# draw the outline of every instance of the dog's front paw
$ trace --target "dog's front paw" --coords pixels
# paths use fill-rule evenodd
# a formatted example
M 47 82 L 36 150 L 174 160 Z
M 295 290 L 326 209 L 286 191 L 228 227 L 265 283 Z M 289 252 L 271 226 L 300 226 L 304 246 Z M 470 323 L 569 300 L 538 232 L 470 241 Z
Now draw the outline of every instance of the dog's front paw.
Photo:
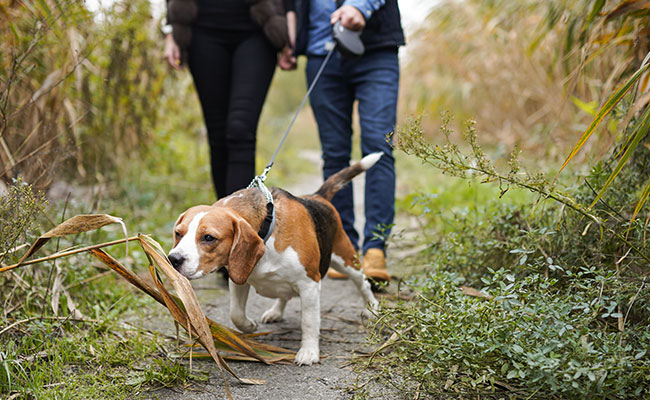
M 294 359 L 295 364 L 300 365 L 310 365 L 314 363 L 319 363 L 319 348 L 316 346 L 303 346 L 296 355 Z
M 283 314 L 276 309 L 276 307 L 272 307 L 263 313 L 260 319 L 262 323 L 271 323 L 279 321 L 282 319 Z
M 257 323 L 254 322 L 247 318 L 240 320 L 234 319 L 233 317 L 232 321 L 235 326 L 243 333 L 249 333 L 253 332 L 258 329 L 257 328 Z

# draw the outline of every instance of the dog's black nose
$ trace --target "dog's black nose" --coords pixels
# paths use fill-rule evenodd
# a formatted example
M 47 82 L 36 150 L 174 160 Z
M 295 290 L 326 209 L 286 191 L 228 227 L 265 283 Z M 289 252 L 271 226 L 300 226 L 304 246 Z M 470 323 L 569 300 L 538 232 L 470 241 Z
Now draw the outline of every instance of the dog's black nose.
M 172 265 L 176 270 L 179 270 L 185 260 L 185 258 L 181 255 L 177 253 L 170 253 L 168 257 L 168 258 Z

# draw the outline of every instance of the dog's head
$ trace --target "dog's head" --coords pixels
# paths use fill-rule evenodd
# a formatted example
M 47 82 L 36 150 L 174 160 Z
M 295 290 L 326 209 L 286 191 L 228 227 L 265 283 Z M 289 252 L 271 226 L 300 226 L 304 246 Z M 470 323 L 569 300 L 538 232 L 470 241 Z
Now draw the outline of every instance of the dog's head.
M 174 246 L 167 257 L 178 272 L 190 279 L 197 279 L 221 267 L 227 267 L 230 278 L 237 284 L 244 284 L 255 266 L 264 253 L 265 249 L 264 243 L 247 221 L 240 217 L 230 209 L 216 206 L 195 206 L 180 215 L 174 226 Z

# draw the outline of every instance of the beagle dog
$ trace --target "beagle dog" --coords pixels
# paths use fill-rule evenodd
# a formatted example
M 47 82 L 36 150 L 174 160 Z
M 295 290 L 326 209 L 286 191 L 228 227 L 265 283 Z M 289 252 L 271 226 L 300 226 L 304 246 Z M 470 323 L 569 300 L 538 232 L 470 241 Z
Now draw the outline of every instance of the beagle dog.
M 246 316 L 246 304 L 251 284 L 261 296 L 277 299 L 270 309 L 263 313 L 260 320 L 263 324 L 281 320 L 288 299 L 299 295 L 301 302 L 301 347 L 295 357 L 295 364 L 308 365 L 319 362 L 320 302 L 321 279 L 325 277 L 329 267 L 349 276 L 373 310 L 378 304 L 363 273 L 359 270 L 356 252 L 343 229 L 339 215 L 330 201 L 334 194 L 354 177 L 373 166 L 383 153 L 373 153 L 328 178 L 315 194 L 297 197 L 279 188 L 271 188 L 273 202 L 269 202 L 260 188 L 249 188 L 238 191 L 209 206 L 203 205 L 192 207 L 180 215 L 174 226 L 175 243 L 168 257 L 175 269 L 189 279 L 196 279 L 225 266 L 229 272 L 230 316 L 235 327 L 246 333 L 255 331 L 258 325 Z

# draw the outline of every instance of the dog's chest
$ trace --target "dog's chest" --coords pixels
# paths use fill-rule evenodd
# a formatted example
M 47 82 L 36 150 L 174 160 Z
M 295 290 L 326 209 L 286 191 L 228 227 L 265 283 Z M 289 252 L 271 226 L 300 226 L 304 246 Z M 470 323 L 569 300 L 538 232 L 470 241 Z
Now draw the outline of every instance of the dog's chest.
M 312 280 L 308 277 L 304 267 L 299 260 L 298 254 L 290 247 L 280 253 L 276 251 L 273 237 L 266 243 L 266 251 L 250 275 L 247 282 L 253 286 L 257 293 L 265 297 L 274 298 L 289 298 L 299 295 L 298 288 L 299 282 L 305 280 Z

